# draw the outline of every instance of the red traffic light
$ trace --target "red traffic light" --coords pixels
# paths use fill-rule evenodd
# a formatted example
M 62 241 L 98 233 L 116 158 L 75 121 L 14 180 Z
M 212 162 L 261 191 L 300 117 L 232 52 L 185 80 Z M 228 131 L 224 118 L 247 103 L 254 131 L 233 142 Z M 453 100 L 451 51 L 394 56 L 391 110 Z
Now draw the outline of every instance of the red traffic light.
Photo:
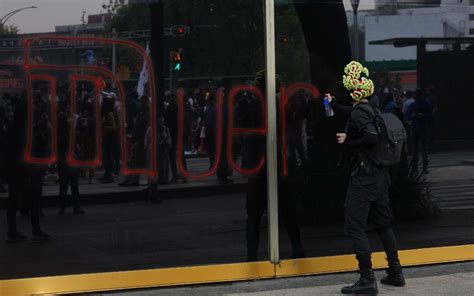
M 281 35 L 283 36 L 279 36 L 279 41 L 280 43 L 285 44 L 289 43 L 289 37 L 285 35 Z
M 180 37 L 186 35 L 188 32 L 187 27 L 182 25 L 177 25 L 179 26 L 175 26 L 171 27 L 171 35 L 175 37 Z

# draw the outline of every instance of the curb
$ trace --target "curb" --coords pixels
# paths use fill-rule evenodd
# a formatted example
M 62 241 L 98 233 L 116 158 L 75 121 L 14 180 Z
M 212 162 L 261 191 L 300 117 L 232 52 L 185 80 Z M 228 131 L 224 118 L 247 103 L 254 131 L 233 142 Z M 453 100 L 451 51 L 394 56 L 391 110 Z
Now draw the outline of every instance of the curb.
M 217 184 L 198 186 L 193 187 L 191 186 L 186 187 L 162 188 L 158 187 L 158 193 L 163 199 L 188 198 L 195 198 L 218 195 L 229 194 L 239 194 L 246 193 L 247 183 L 234 183 L 225 185 Z M 149 201 L 148 194 L 148 186 L 143 185 L 131 191 L 117 191 L 96 193 L 98 192 L 80 194 L 80 201 L 81 205 L 95 205 L 132 202 L 145 201 Z M 59 205 L 59 196 L 44 196 L 41 203 L 43 208 L 56 207 Z M 0 198 L 0 209 L 7 209 L 7 198 Z M 68 202 L 70 202 L 70 195 L 68 195 Z

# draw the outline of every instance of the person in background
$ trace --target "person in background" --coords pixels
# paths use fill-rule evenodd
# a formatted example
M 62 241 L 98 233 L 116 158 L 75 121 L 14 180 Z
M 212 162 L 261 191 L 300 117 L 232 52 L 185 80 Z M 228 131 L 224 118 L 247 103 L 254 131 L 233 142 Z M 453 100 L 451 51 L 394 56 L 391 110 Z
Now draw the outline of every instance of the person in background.
M 433 147 L 436 134 L 438 118 L 439 106 L 438 96 L 436 95 L 436 91 L 435 87 L 431 85 L 426 88 L 426 99 L 427 101 L 430 105 L 432 109 L 432 121 L 428 131 L 428 141 L 427 145 L 428 153 L 433 153 Z
M 308 115 L 308 101 L 305 92 L 299 92 L 296 96 L 292 97 L 288 102 L 286 110 L 287 110 L 286 118 L 287 130 L 287 140 L 288 162 L 292 168 L 296 167 L 298 160 L 303 165 L 306 161 L 306 150 L 304 142 L 304 136 L 305 132 L 304 128 L 306 119 Z
M 394 97 L 393 93 L 390 92 L 385 95 L 385 104 L 384 108 L 383 113 L 394 113 L 396 108 L 397 108 L 397 104 Z
M 132 144 L 132 148 L 130 160 L 130 168 L 142 168 L 145 166 L 146 158 L 144 146 L 145 140 L 145 135 L 147 131 L 149 124 L 150 111 L 149 102 L 149 98 L 146 96 L 142 96 L 139 101 L 139 112 L 137 116 L 135 125 L 132 134 L 131 140 Z M 123 182 L 117 185 L 124 186 L 139 186 L 140 175 L 135 175 L 131 176 L 127 176 Z
M 109 94 L 105 94 L 103 98 L 102 105 L 102 145 L 103 165 L 105 172 L 101 179 L 100 178 L 101 183 L 113 183 L 114 181 L 113 175 L 112 175 L 114 167 L 114 157 L 116 153 L 117 145 L 117 134 L 118 130 L 116 121 L 114 111 L 115 100 L 113 96 Z
M 8 132 L 6 140 L 6 152 L 9 156 L 5 163 L 6 168 L 9 173 L 6 175 L 9 188 L 9 195 L 7 203 L 7 222 L 8 226 L 7 241 L 9 243 L 21 242 L 29 239 L 17 229 L 16 218 L 17 211 L 21 209 L 22 203 L 26 207 L 31 219 L 33 240 L 38 241 L 47 241 L 51 239 L 51 236 L 43 231 L 40 224 L 40 202 L 42 195 L 42 187 L 44 167 L 37 165 L 26 164 L 23 157 L 26 141 L 26 134 L 27 110 L 26 95 L 21 95 L 16 103 L 14 114 L 10 130 Z M 46 148 L 40 146 L 35 155 L 41 156 Z
M 412 124 L 411 120 L 408 119 L 408 110 L 410 105 L 415 102 L 414 96 L 414 92 L 409 90 L 408 90 L 405 95 L 405 96 L 402 107 L 402 112 L 407 133 L 407 151 L 409 155 L 412 155 L 413 151 L 413 131 Z
M 171 183 L 180 181 L 187 182 L 187 179 L 185 178 L 179 173 L 177 163 L 177 153 L 182 153 L 182 156 L 185 168 L 186 168 L 186 162 L 184 153 L 184 149 L 178 152 L 178 142 L 177 144 L 178 136 L 178 106 L 177 99 L 175 94 L 169 94 L 169 104 L 165 111 L 164 118 L 164 123 L 169 129 L 172 141 L 172 145 L 169 150 L 169 156 L 170 166 L 172 174 Z
M 405 98 L 403 102 L 403 109 L 402 107 L 403 114 L 406 120 L 407 116 L 408 108 L 411 104 L 415 102 L 415 100 L 413 97 L 413 92 L 409 90 L 406 92 Z
M 413 146 L 413 153 L 412 160 L 410 165 L 413 170 L 418 170 L 419 154 L 422 153 L 422 159 L 423 173 L 428 173 L 428 158 L 427 151 L 428 145 L 429 129 L 431 128 L 433 120 L 432 107 L 426 98 L 422 89 L 417 89 L 415 96 L 415 102 L 408 107 L 407 114 L 407 118 L 411 123 L 412 128 Z
M 90 99 L 86 99 L 84 105 L 84 109 L 82 114 L 78 120 L 77 128 L 80 148 L 79 149 L 82 158 L 88 161 L 94 159 L 97 153 L 96 148 L 97 145 L 96 140 L 96 118 L 94 115 L 94 103 Z M 84 169 L 86 173 L 88 173 L 89 184 L 93 184 L 96 170 L 95 167 L 89 167 Z
M 151 178 L 150 179 L 148 194 L 150 201 L 154 203 L 162 203 L 161 197 L 158 193 L 158 185 L 163 184 L 169 184 L 169 150 L 172 145 L 172 141 L 171 136 L 169 130 L 163 123 L 163 117 L 159 115 L 157 119 L 156 140 L 157 158 L 158 170 L 157 177 Z M 147 132 L 146 139 L 146 143 L 145 145 L 149 150 L 151 146 L 151 134 L 150 136 L 151 129 L 149 128 Z M 150 151 L 146 154 L 150 156 Z
M 7 106 L 2 102 L 0 102 L 0 164 L 2 172 L 0 172 L 0 193 L 5 193 L 8 191 L 5 187 L 4 181 L 3 177 L 6 172 L 7 171 L 3 171 L 6 158 L 7 157 L 5 149 L 6 145 L 7 145 L 6 140 L 7 137 L 10 124 L 9 120 L 7 116 Z
M 84 214 L 84 211 L 81 209 L 79 201 L 79 169 L 71 167 L 67 164 L 67 157 L 69 149 L 69 144 L 70 125 L 72 124 L 68 118 L 65 111 L 61 111 L 58 115 L 58 162 L 60 206 L 59 215 L 64 215 L 66 207 L 66 203 L 68 188 L 70 185 L 73 204 L 74 214 Z M 78 149 L 73 148 L 74 153 L 78 155 Z M 73 116 L 71 120 L 75 119 Z

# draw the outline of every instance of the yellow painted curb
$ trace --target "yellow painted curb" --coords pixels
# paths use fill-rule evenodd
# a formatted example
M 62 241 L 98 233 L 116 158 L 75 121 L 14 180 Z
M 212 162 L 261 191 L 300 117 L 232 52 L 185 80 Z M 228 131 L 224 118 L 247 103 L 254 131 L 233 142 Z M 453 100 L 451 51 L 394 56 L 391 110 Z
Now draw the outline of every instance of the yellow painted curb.
M 103 273 L 35 278 L 0 281 L 0 296 L 29 295 L 45 295 L 117 290 L 196 284 L 235 281 L 329 273 L 352 271 L 357 269 L 357 264 L 354 255 L 335 256 L 292 260 L 283 260 L 280 264 L 276 265 L 266 262 L 244 263 L 159 269 Z M 404 266 L 411 266 L 451 262 L 474 261 L 474 244 L 468 245 L 417 249 L 400 251 L 400 258 Z M 386 264 L 383 253 L 373 253 L 374 268 L 385 268 Z
M 276 269 L 276 277 L 284 277 L 328 273 L 353 271 L 358 269 L 357 262 L 354 255 L 343 255 L 339 256 L 332 256 L 306 259 L 292 260 L 282 260 Z M 466 261 L 470 261 L 474 260 L 474 245 L 469 245 L 442 247 L 428 248 L 408 250 L 403 250 L 399 252 L 400 260 L 403 266 L 412 266 L 442 263 Z M 383 252 L 377 252 L 372 255 L 374 268 L 378 269 L 387 267 L 387 263 Z

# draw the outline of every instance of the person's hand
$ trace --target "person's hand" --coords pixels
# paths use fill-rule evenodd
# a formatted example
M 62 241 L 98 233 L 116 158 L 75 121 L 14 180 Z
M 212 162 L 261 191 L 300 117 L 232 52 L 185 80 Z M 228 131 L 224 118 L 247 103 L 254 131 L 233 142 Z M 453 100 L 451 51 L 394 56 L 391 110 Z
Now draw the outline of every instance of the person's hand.
M 326 93 L 325 96 L 328 100 L 331 104 L 331 101 L 336 98 L 334 97 L 329 93 Z
M 343 144 L 345 142 L 347 135 L 346 133 L 337 133 L 336 136 L 337 141 L 339 144 Z

